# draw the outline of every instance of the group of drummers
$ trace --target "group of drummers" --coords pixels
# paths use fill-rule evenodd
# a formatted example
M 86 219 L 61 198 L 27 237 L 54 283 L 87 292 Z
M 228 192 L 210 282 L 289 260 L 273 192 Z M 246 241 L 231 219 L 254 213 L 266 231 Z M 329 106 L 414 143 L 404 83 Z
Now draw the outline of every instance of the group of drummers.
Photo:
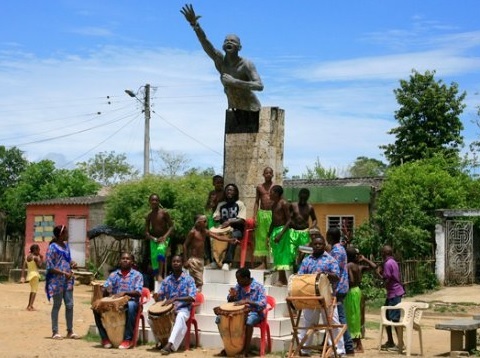
M 102 287 L 102 297 L 93 303 L 94 318 L 101 337 L 101 343 L 104 348 L 118 347 L 120 349 L 128 349 L 135 345 L 134 338 L 136 318 L 143 288 L 143 278 L 141 273 L 132 268 L 134 261 L 133 254 L 123 252 L 120 259 L 119 268 L 111 273 Z M 167 355 L 178 350 L 184 339 L 187 332 L 187 322 L 198 291 L 194 280 L 184 269 L 184 261 L 182 255 L 173 255 L 171 259 L 172 273 L 161 282 L 157 291 L 153 295 L 155 303 L 149 308 L 148 318 L 152 332 L 162 355 Z M 239 354 L 248 356 L 254 326 L 264 320 L 264 311 L 267 305 L 267 300 L 264 285 L 252 278 L 249 268 L 241 268 L 236 271 L 237 284 L 226 293 L 227 303 L 214 309 L 220 334 L 224 340 L 224 348 L 218 356 L 234 356 Z M 325 250 L 327 243 L 317 228 L 309 230 L 312 252 L 302 260 L 297 274 L 290 277 L 288 291 L 288 296 L 318 295 L 318 277 L 321 273 L 328 278 L 326 287 L 320 288 L 321 294 L 330 299 L 334 297 L 340 298 L 339 289 L 342 284 L 341 279 L 342 274 L 337 260 Z M 298 340 L 302 341 L 309 327 L 314 326 L 326 319 L 316 307 L 304 307 L 300 326 L 306 328 L 298 330 Z M 346 353 L 344 336 L 345 324 L 335 344 L 337 353 L 341 355 Z M 338 308 L 334 304 L 331 319 L 333 323 L 340 323 Z M 313 281 L 305 283 L 310 287 L 301 287 L 306 281 L 299 280 L 304 275 L 316 277 Z M 107 317 L 123 311 L 123 315 L 114 322 Z M 328 238 L 338 230 L 332 229 L 327 232 Z M 309 355 L 308 349 L 301 349 L 301 355 Z M 308 346 L 312 337 L 308 337 L 304 345 Z M 333 248 L 341 243 L 331 242 Z M 336 331 L 342 329 L 337 325 Z
M 101 288 L 102 297 L 94 301 L 92 305 L 95 320 L 101 339 L 101 343 L 104 348 L 118 347 L 120 349 L 128 349 L 134 346 L 135 322 L 143 289 L 143 278 L 140 272 L 132 268 L 135 259 L 131 253 L 123 252 L 120 259 L 119 268 L 111 273 Z M 148 320 L 159 349 L 162 355 L 167 355 L 178 350 L 187 332 L 187 323 L 197 292 L 194 280 L 188 273 L 183 270 L 184 263 L 182 255 L 173 255 L 171 259 L 172 273 L 161 282 L 157 291 L 153 295 L 155 302 L 148 310 Z M 224 356 L 233 356 L 240 354 L 247 356 L 253 332 L 253 327 L 262 320 L 267 303 L 264 286 L 253 278 L 248 268 L 239 268 L 236 273 L 237 284 L 229 289 L 227 296 L 227 303 L 215 308 L 216 320 L 221 334 L 225 336 L 227 331 L 231 339 L 219 355 Z M 231 326 L 232 317 L 241 324 Z

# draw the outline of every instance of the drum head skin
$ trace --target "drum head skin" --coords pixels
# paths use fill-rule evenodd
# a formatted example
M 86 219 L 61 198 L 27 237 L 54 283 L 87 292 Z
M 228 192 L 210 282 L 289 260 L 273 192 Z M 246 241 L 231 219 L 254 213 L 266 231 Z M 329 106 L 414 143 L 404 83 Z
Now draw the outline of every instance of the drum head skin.
M 209 230 L 213 233 L 216 234 L 227 234 L 232 232 L 233 230 L 234 229 L 230 226 L 228 226 L 224 228 L 217 227 L 213 227 Z
M 158 315 L 161 314 L 168 312 L 173 309 L 173 304 L 163 305 L 163 302 L 156 302 L 156 303 L 149 307 L 148 312 L 154 314 Z

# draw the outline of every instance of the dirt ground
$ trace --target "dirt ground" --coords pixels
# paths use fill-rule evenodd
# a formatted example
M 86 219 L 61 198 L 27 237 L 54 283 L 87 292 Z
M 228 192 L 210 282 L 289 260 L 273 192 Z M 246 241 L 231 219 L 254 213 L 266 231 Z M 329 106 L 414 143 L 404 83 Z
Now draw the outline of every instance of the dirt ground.
M 0 283 L 0 315 L 1 319 L 0 332 L 0 357 L 106 357 L 159 357 L 160 353 L 150 345 L 141 345 L 133 350 L 123 351 L 116 349 L 107 350 L 102 348 L 98 342 L 89 341 L 85 339 L 74 340 L 66 339 L 59 341 L 51 339 L 51 322 L 50 317 L 51 305 L 47 300 L 43 291 L 44 285 L 40 283 L 39 293 L 35 303 L 36 311 L 31 312 L 26 310 L 29 292 L 29 284 L 7 283 Z M 448 331 L 439 331 L 434 328 L 436 323 L 461 316 L 470 317 L 474 314 L 480 314 L 480 286 L 475 286 L 445 288 L 427 295 L 412 297 L 406 300 L 428 301 L 434 307 L 429 309 L 422 319 L 424 349 L 426 357 L 448 355 L 450 343 L 450 335 Z M 75 286 L 74 331 L 83 336 L 87 334 L 89 326 L 93 323 L 93 316 L 90 309 L 91 286 L 83 285 Z M 359 357 L 390 357 L 398 354 L 389 352 L 377 352 L 376 347 L 378 343 L 378 313 L 372 312 L 367 315 L 367 332 L 364 341 L 365 353 L 355 355 Z M 187 352 L 181 351 L 171 355 L 175 357 L 211 357 L 220 350 L 196 348 Z M 64 309 L 62 305 L 59 318 L 60 332 L 65 334 L 65 326 Z M 419 355 L 418 337 L 415 333 L 414 339 L 413 354 Z M 269 356 L 285 356 L 280 351 Z

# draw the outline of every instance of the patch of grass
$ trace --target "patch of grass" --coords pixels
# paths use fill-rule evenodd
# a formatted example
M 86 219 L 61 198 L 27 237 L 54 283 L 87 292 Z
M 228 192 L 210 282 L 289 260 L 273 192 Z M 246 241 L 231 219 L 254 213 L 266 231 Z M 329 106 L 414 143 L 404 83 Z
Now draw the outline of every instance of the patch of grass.
M 100 342 L 100 335 L 95 333 L 91 333 L 90 330 L 87 334 L 82 337 L 82 338 L 88 342 Z
M 365 328 L 369 330 L 378 330 L 379 328 L 379 322 L 367 321 L 365 323 Z
M 366 312 L 370 313 L 379 311 L 381 307 L 385 304 L 385 298 L 384 297 L 380 298 L 370 299 L 366 301 L 366 308 L 365 306 Z
M 461 305 L 457 304 L 434 304 L 433 307 L 433 311 L 439 313 L 464 313 L 466 312 L 466 308 Z

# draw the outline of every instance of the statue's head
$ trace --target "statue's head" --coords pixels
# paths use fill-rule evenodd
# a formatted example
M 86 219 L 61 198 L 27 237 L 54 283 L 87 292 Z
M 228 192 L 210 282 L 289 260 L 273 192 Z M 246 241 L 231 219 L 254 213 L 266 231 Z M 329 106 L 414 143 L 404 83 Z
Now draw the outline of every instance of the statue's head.
M 242 46 L 241 45 L 240 38 L 236 35 L 232 34 L 228 34 L 225 38 L 223 45 L 223 50 L 226 52 L 236 52 L 240 51 Z

